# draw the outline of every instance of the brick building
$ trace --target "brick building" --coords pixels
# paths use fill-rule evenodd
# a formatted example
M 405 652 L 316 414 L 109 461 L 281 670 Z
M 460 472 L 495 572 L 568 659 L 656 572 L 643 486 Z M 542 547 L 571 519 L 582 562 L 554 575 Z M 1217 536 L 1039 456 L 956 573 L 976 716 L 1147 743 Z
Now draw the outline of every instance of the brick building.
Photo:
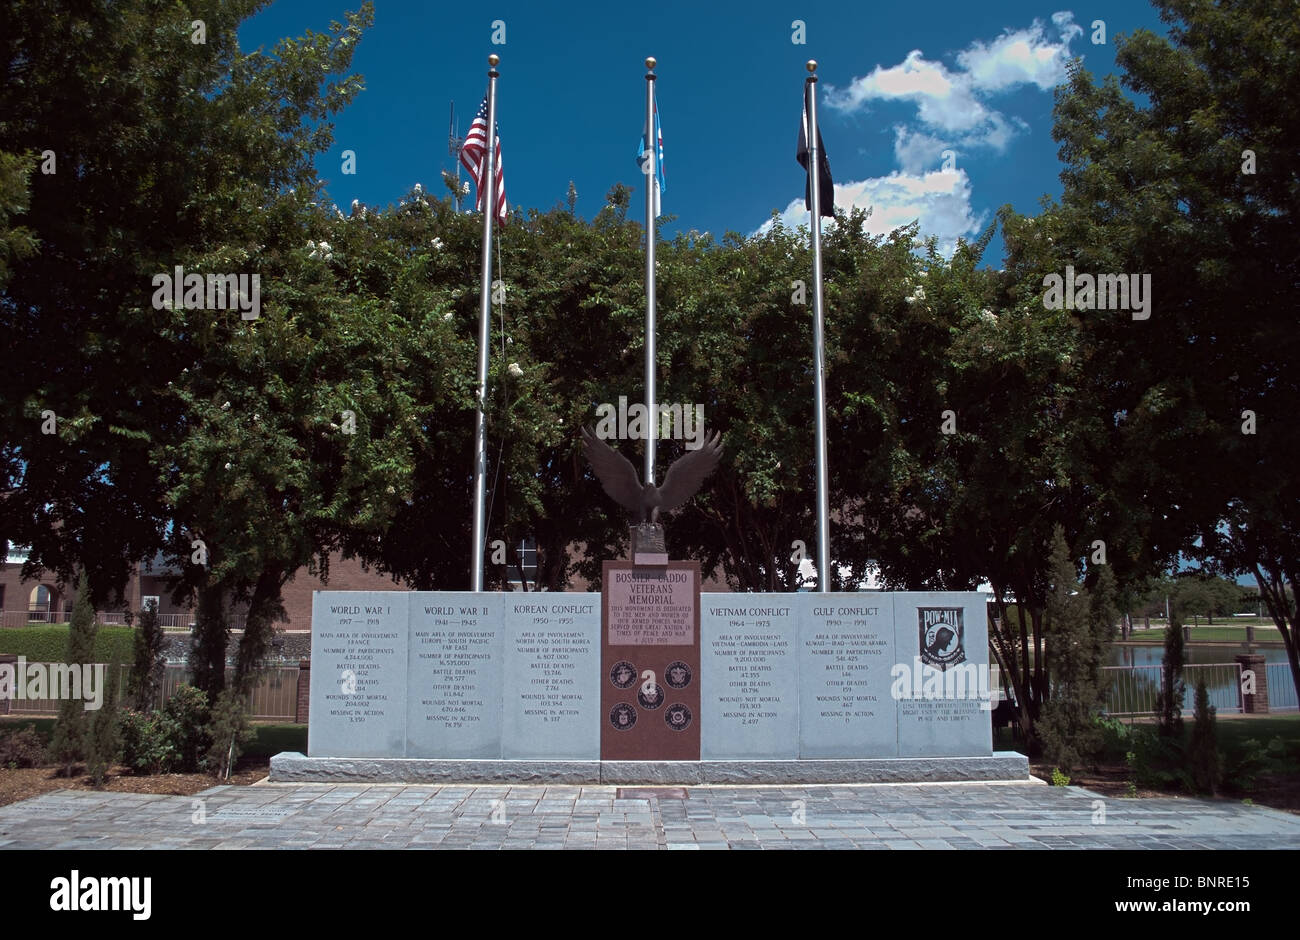
M 0 608 L 3 612 L 3 627 L 14 627 L 32 623 L 61 623 L 69 620 L 75 597 L 75 586 L 61 583 L 47 572 L 35 579 L 23 580 L 21 568 L 26 556 L 21 550 L 11 547 L 0 573 Z M 364 571 L 356 559 L 344 561 L 337 553 L 331 556 L 329 585 L 302 569 L 284 587 L 283 596 L 288 622 L 276 626 L 291 632 L 310 632 L 312 592 L 316 590 L 404 590 L 393 579 L 374 570 Z M 135 565 L 124 590 L 124 602 L 118 609 L 98 611 L 100 623 L 125 623 L 124 611 L 138 612 L 149 598 L 156 598 L 163 627 L 187 627 L 194 622 L 194 607 L 174 604 L 167 588 L 167 580 L 172 571 L 158 559 L 153 563 Z M 229 609 L 231 625 L 237 629 L 242 626 L 243 610 L 236 604 Z

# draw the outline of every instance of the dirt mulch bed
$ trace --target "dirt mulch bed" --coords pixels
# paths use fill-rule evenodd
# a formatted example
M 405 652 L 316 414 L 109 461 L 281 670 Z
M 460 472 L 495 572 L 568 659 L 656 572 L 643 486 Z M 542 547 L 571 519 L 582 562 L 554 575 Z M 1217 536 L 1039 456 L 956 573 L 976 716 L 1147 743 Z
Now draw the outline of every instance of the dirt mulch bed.
M 48 767 L 28 769 L 14 769 L 0 768 L 0 806 L 5 805 L 62 789 L 141 793 L 182 796 L 189 796 L 219 784 L 246 785 L 253 784 L 267 776 L 269 763 L 264 762 L 259 765 L 243 766 L 225 782 L 207 774 L 182 774 L 136 775 L 124 766 L 115 767 L 102 787 L 94 787 L 81 766 L 74 767 L 74 777 L 63 777 L 61 768 Z
M 1182 798 L 1213 799 L 1205 796 L 1178 791 L 1137 788 L 1135 793 L 1130 791 L 1131 771 L 1125 764 L 1103 764 L 1095 768 L 1079 769 L 1070 775 L 1070 785 L 1085 788 L 1107 798 L 1146 798 L 1157 797 L 1178 799 Z M 1221 794 L 1218 799 L 1237 804 L 1248 798 L 1254 804 L 1300 814 L 1300 780 L 1272 775 L 1262 775 L 1254 790 L 1248 793 Z M 1051 784 L 1053 765 L 1031 762 L 1031 774 Z

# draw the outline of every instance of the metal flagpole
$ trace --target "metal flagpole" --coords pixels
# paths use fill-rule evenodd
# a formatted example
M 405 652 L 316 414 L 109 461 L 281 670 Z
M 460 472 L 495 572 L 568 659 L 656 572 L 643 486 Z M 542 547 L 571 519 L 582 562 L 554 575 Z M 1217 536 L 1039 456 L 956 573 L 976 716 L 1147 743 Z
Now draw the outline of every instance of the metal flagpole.
M 814 290 L 814 356 L 816 465 L 817 477 L 817 549 L 818 593 L 828 593 L 831 585 L 826 435 L 825 420 L 825 378 L 823 284 L 821 246 L 821 223 L 820 162 L 822 157 L 817 122 L 815 89 L 817 62 L 810 59 L 805 66 L 810 74 L 805 83 L 805 110 L 807 121 L 808 171 L 810 183 L 811 200 Z
M 496 145 L 495 90 L 499 57 L 493 53 L 490 57 L 486 139 L 486 173 L 480 194 L 483 204 L 484 219 L 483 226 L 481 300 L 480 307 L 478 379 L 478 406 L 476 418 L 476 451 L 474 467 L 474 510 L 471 567 L 471 591 L 482 592 L 484 576 L 487 448 L 486 419 L 490 332 L 492 230 L 496 203 L 496 180 L 495 149 Z
M 657 358 L 655 337 L 656 321 L 655 277 L 655 251 L 656 229 L 655 196 L 657 185 L 657 151 L 658 143 L 654 125 L 655 73 L 656 60 L 649 56 L 645 61 L 646 69 L 646 161 L 642 168 L 646 184 L 646 289 L 647 311 L 645 327 L 645 387 L 647 431 L 644 466 L 644 484 L 655 483 L 656 444 L 658 432 L 656 389 Z

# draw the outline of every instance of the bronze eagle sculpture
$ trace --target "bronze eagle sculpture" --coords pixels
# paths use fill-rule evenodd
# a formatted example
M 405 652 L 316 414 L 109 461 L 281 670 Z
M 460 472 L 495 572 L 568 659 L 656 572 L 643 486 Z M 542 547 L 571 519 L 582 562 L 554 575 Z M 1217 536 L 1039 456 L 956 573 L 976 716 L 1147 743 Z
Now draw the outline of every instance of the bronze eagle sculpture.
M 631 462 L 606 444 L 584 426 L 581 430 L 584 453 L 606 493 L 619 504 L 638 515 L 641 522 L 657 523 L 660 512 L 670 512 L 687 502 L 698 490 L 706 478 L 717 466 L 723 452 L 720 431 L 705 440 L 698 449 L 688 452 L 669 467 L 662 486 L 656 486 L 652 481 L 642 485 Z

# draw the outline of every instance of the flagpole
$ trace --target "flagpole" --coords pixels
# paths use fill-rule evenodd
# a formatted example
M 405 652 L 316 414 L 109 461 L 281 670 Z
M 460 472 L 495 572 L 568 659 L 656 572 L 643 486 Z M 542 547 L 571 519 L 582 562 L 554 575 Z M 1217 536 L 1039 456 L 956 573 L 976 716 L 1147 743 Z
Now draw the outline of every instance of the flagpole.
M 645 144 L 646 162 L 642 168 L 646 185 L 646 291 L 647 311 L 645 327 L 645 396 L 647 428 L 644 467 L 644 484 L 655 484 L 656 443 L 659 428 L 657 419 L 656 380 L 657 365 L 656 342 L 655 250 L 656 232 L 655 194 L 657 183 L 658 142 L 654 124 L 655 74 L 656 60 L 649 56 L 645 61 L 646 69 L 646 119 Z
M 823 280 L 821 246 L 821 212 L 820 173 L 822 156 L 817 121 L 815 89 L 817 62 L 810 59 L 805 66 L 810 74 L 805 81 L 805 108 L 808 120 L 808 147 L 809 151 L 808 174 L 810 182 L 814 288 L 814 363 L 817 494 L 817 549 L 818 593 L 828 593 L 831 585 L 826 432 L 825 421 L 825 378 Z
M 495 157 L 496 135 L 495 102 L 498 56 L 493 54 L 489 56 L 489 76 L 486 139 L 486 174 L 479 195 L 483 205 L 482 273 L 479 332 L 478 389 L 476 424 L 476 450 L 474 468 L 474 509 L 471 566 L 471 591 L 483 591 L 484 571 L 486 508 L 486 470 L 487 448 L 486 421 L 490 328 L 491 284 L 491 248 L 493 223 L 496 212 L 496 172 Z

